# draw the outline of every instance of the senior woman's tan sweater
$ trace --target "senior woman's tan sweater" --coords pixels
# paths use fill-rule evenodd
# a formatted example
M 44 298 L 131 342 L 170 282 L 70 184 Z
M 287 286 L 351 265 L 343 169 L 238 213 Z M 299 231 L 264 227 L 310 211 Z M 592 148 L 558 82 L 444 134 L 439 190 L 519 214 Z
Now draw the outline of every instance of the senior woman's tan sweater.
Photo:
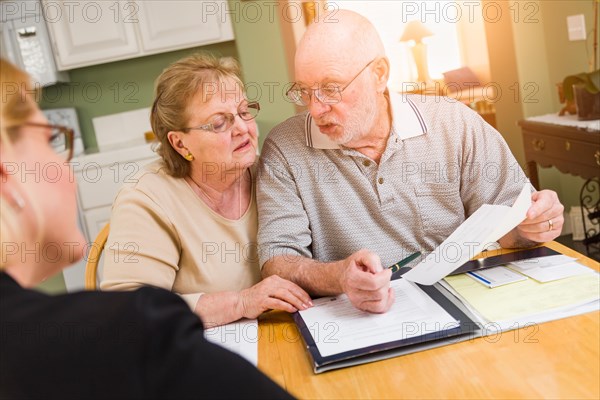
M 113 204 L 109 237 L 105 248 L 101 290 L 132 290 L 148 284 L 178 293 L 193 310 L 201 294 L 244 289 L 256 284 L 260 279 L 256 242 L 257 222 L 256 197 L 253 189 L 249 207 L 239 220 L 230 220 L 213 211 L 199 198 L 184 179 L 171 177 L 166 173 L 162 160 L 151 163 L 143 168 L 134 179 L 134 183 L 126 184 L 119 192 Z

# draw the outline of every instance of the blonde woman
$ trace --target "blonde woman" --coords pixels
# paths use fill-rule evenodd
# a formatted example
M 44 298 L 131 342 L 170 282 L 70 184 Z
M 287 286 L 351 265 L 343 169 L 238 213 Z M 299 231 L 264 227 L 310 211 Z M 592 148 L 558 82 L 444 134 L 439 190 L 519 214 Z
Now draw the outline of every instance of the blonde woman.
M 85 242 L 76 224 L 75 184 L 69 171 L 68 161 L 72 153 L 72 131 L 61 126 L 50 125 L 34 102 L 31 84 L 26 74 L 0 59 L 0 208 L 0 398 L 55 399 L 160 398 L 213 398 L 268 397 L 290 398 L 287 394 L 243 359 L 205 341 L 201 321 L 178 296 L 160 289 L 146 288 L 130 293 L 107 293 L 93 292 L 49 296 L 29 289 L 81 257 Z M 51 169 L 57 173 L 52 175 L 36 175 L 30 171 L 47 171 Z
M 158 150 L 161 160 L 144 168 L 132 184 L 125 185 L 117 196 L 113 206 L 110 231 L 104 263 L 103 290 L 128 290 L 150 285 L 171 290 L 182 296 L 207 325 L 221 325 L 244 317 L 254 318 L 270 308 L 293 312 L 310 306 L 310 296 L 296 284 L 275 276 L 260 282 L 256 240 L 257 230 L 257 213 L 254 186 L 257 139 L 257 126 L 254 119 L 260 110 L 259 104 L 246 99 L 237 64 L 232 58 L 216 58 L 208 54 L 196 54 L 172 64 L 158 78 L 155 99 L 151 114 L 152 127 L 160 142 Z

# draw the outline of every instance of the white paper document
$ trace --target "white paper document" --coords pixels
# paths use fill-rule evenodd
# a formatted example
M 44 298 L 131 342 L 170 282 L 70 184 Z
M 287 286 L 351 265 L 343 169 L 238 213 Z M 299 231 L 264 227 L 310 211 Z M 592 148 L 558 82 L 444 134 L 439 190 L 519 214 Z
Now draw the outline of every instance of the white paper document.
M 389 311 L 384 314 L 372 314 L 356 309 L 351 303 L 346 295 L 321 298 L 313 301 L 314 306 L 306 310 L 299 311 L 320 353 L 324 357 L 348 351 L 446 330 L 458 327 L 459 323 L 439 305 L 419 288 L 415 285 L 403 279 L 390 282 L 395 294 L 395 302 Z
M 571 263 L 577 260 L 576 258 L 567 256 L 562 254 L 557 255 L 541 257 L 532 258 L 519 261 L 514 261 L 510 263 L 510 265 L 516 267 L 521 271 L 529 269 L 538 268 L 553 267 L 565 264 Z
M 405 279 L 425 285 L 432 285 L 445 277 L 484 249 L 490 242 L 495 242 L 523 221 L 526 217 L 526 213 L 531 204 L 531 185 L 527 182 L 512 207 L 500 205 L 483 205 L 457 228 L 452 234 L 420 263 L 403 275 Z
M 248 320 L 244 319 L 236 322 L 220 326 L 205 329 L 204 335 L 207 340 L 213 343 L 221 346 L 243 357 L 251 363 L 256 366 L 258 361 L 258 339 L 260 335 L 258 328 L 258 323 L 256 319 Z
M 594 273 L 593 270 L 577 262 L 575 258 L 559 255 L 561 256 L 550 256 L 510 263 L 509 266 L 515 270 L 532 278 L 540 282 L 548 282 L 582 274 Z
M 495 267 L 483 270 L 466 272 L 468 273 L 466 274 L 478 282 L 490 288 L 492 288 L 500 286 L 525 280 L 527 279 L 527 277 L 511 270 L 505 267 Z

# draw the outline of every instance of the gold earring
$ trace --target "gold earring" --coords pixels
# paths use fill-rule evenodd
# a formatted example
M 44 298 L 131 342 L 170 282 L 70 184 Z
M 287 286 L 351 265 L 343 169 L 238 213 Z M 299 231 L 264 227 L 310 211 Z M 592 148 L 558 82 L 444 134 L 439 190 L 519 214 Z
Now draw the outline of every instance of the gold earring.
M 190 162 L 194 160 L 195 158 L 192 153 L 188 150 L 188 152 L 184 157 L 187 161 L 191 161 Z

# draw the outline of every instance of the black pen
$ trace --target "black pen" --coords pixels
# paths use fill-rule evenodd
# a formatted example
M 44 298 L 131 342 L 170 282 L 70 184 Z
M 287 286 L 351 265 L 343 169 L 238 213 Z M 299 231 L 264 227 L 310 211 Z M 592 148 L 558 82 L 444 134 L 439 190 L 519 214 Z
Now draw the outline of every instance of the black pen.
M 402 267 L 406 265 L 415 259 L 421 256 L 421 253 L 422 252 L 418 251 L 414 253 L 387 268 L 392 271 L 392 274 L 396 272 Z

